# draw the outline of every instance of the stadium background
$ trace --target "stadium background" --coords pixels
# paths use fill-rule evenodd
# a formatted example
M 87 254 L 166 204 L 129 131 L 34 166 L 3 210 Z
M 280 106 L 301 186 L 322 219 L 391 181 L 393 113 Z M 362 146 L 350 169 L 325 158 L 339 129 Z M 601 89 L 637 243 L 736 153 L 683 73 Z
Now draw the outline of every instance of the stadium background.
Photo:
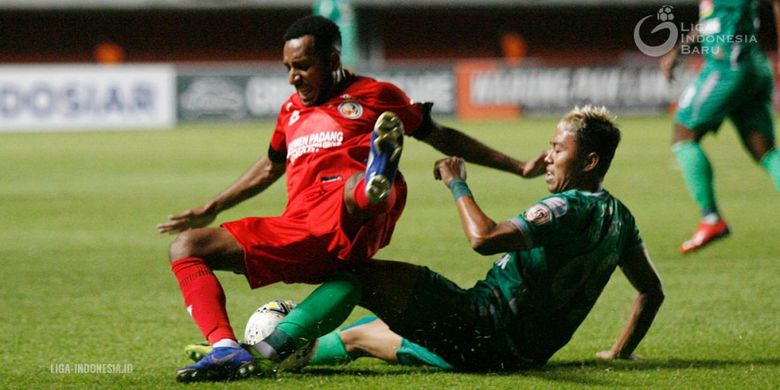
M 148 1 L 32 0 L 0 2 L 0 113 L 0 131 L 149 127 L 171 128 L 179 121 L 206 120 L 242 120 L 274 117 L 282 100 L 290 93 L 280 60 L 282 33 L 293 20 L 312 11 L 312 1 L 197 1 L 175 0 Z M 636 113 L 665 113 L 701 61 L 695 56 L 679 74 L 677 83 L 667 83 L 658 71 L 656 59 L 639 53 L 634 40 L 633 29 L 644 16 L 653 15 L 661 8 L 657 1 L 620 1 L 598 0 L 582 2 L 550 1 L 425 1 L 327 0 L 344 8 L 343 14 L 353 16 L 354 47 L 345 62 L 359 72 L 396 83 L 416 100 L 434 100 L 436 113 L 467 118 L 517 117 L 523 114 L 559 114 L 574 105 L 597 101 L 624 115 Z M 693 1 L 667 1 L 681 27 L 696 21 L 697 7 Z M 770 51 L 775 45 L 770 7 L 763 6 L 761 42 Z M 644 23 L 641 38 L 651 45 L 666 38 L 663 33 L 651 34 L 652 23 Z M 127 72 L 137 74 L 137 81 L 128 81 Z M 111 67 L 89 65 L 97 62 L 115 64 Z
M 222 190 L 264 152 L 273 127 L 274 97 L 280 99 L 292 92 L 280 63 L 281 37 L 287 23 L 311 11 L 309 0 L 167 0 L 0 0 L 0 301 L 0 389 L 61 388 L 179 388 L 171 374 L 187 362 L 181 347 L 202 337 L 186 314 L 165 254 L 172 237 L 157 234 L 153 227 L 169 214 L 200 204 Z M 283 373 L 276 379 L 215 384 L 221 388 L 332 388 L 336 389 L 503 388 L 555 389 L 610 388 L 777 389 L 780 382 L 780 303 L 776 293 L 780 280 L 777 239 L 780 223 L 777 195 L 766 175 L 741 149 L 731 124 L 704 143 L 714 167 L 722 209 L 734 229 L 731 238 L 683 258 L 676 249 L 699 220 L 669 146 L 672 119 L 667 112 L 691 67 L 673 85 L 661 80 L 655 60 L 638 53 L 631 32 L 640 18 L 657 13 L 662 3 L 650 1 L 357 1 L 353 1 L 361 21 L 360 42 L 365 60 L 358 69 L 398 79 L 414 94 L 436 92 L 437 118 L 521 159 L 534 155 L 547 146 L 558 115 L 575 102 L 592 101 L 613 107 L 624 136 L 605 185 L 631 207 L 666 288 L 667 298 L 650 332 L 636 351 L 646 359 L 636 362 L 600 362 L 593 354 L 610 346 L 626 320 L 635 290 L 617 273 L 575 336 L 544 368 L 525 372 L 484 375 L 442 373 L 362 359 L 343 367 L 310 367 L 301 374 Z M 482 278 L 492 259 L 469 251 L 447 190 L 431 178 L 431 164 L 442 155 L 426 145 L 409 139 L 400 165 L 410 189 L 406 212 L 381 258 L 408 260 L 441 271 L 464 287 Z M 506 219 L 546 194 L 542 182 L 521 180 L 497 171 L 469 166 L 469 184 L 488 215 Z M 250 292 L 242 278 L 220 272 L 232 320 L 238 332 L 251 312 L 271 298 L 304 299 L 313 286 L 280 284 Z M 285 186 L 278 182 L 263 194 L 221 214 L 218 222 L 254 215 L 279 215 L 285 204 Z M 454 71 L 476 69 L 481 102 L 502 104 L 485 119 L 462 120 L 461 80 Z M 521 63 L 503 60 L 500 36 L 513 30 L 524 36 L 527 52 Z M 769 6 L 762 5 L 762 45 L 772 56 L 775 44 Z M 693 22 L 696 12 L 695 1 L 673 1 L 675 21 Z M 107 45 L 100 56 L 105 64 L 124 57 L 119 65 L 95 64 L 95 45 L 109 40 L 122 46 L 121 52 Z M 85 367 L 119 372 L 79 372 Z M 578 94 L 558 95 L 573 85 Z M 693 56 L 686 65 L 693 67 L 700 61 Z M 357 309 L 351 321 L 367 313 Z M 495 95 L 507 91 L 526 95 Z

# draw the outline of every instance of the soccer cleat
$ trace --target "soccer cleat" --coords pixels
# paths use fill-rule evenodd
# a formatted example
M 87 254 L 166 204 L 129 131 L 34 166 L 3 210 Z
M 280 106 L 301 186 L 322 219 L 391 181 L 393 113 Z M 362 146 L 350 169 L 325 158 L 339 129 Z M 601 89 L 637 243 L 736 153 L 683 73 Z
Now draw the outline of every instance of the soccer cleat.
M 719 219 L 715 224 L 709 224 L 704 222 L 700 222 L 692 238 L 682 243 L 678 250 L 684 254 L 690 253 L 701 248 L 714 240 L 728 236 L 730 233 L 729 227 L 723 219 Z
M 209 353 L 196 363 L 176 371 L 176 380 L 183 383 L 209 381 L 232 380 L 248 378 L 252 376 L 260 376 L 272 374 L 274 366 L 270 361 L 266 361 L 261 360 L 243 348 L 239 347 L 218 347 L 212 349 Z
M 382 202 L 389 197 L 396 174 L 403 146 L 403 137 L 404 127 L 398 115 L 388 111 L 381 114 L 375 124 L 371 137 L 369 156 L 365 176 L 365 192 L 370 203 L 375 204 Z
M 314 341 L 309 343 L 303 347 L 298 349 L 280 363 L 279 367 L 279 371 L 300 372 L 302 369 L 310 364 L 318 346 L 318 338 Z

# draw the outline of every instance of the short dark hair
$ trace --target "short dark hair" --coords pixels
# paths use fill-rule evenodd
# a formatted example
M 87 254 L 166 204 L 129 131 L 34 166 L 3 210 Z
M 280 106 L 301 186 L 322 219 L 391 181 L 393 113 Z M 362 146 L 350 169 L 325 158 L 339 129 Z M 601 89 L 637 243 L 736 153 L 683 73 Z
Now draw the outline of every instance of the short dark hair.
M 613 124 L 614 116 L 604 107 L 595 107 L 587 105 L 581 108 L 576 107 L 564 116 L 559 125 L 565 130 L 574 133 L 578 148 L 578 158 L 585 158 L 589 153 L 594 152 L 600 157 L 596 170 L 602 177 L 606 175 L 621 138 L 620 130 Z
M 306 35 L 312 35 L 314 38 L 314 48 L 317 53 L 321 55 L 329 54 L 334 51 L 338 53 L 341 49 L 341 34 L 337 25 L 327 18 L 317 15 L 309 15 L 296 20 L 293 24 L 289 26 L 284 35 L 284 42 L 294 39 L 300 38 Z

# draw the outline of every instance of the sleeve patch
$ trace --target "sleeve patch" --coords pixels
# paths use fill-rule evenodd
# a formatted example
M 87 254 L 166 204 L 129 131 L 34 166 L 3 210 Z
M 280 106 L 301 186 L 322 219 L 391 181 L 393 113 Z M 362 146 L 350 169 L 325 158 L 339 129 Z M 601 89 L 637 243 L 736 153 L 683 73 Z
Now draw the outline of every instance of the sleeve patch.
M 554 216 L 558 218 L 566 214 L 567 210 L 567 206 L 566 202 L 563 198 L 557 197 L 553 197 L 542 200 L 542 204 L 543 203 L 548 206 Z
M 532 223 L 537 226 L 542 225 L 551 221 L 551 216 L 550 209 L 544 205 L 540 204 L 537 204 L 527 210 L 524 216 L 526 220 Z
M 509 220 L 521 233 L 525 241 L 526 246 L 531 247 L 533 246 L 533 237 L 527 222 L 518 216 Z

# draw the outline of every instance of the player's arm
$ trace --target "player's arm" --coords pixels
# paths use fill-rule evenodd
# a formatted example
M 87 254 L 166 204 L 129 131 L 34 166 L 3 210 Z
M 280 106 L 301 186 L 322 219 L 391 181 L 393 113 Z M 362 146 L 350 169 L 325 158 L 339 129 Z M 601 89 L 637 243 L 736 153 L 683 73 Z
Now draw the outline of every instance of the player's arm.
M 465 181 L 465 164 L 463 159 L 458 157 L 451 157 L 437 161 L 434 170 L 435 178 L 443 181 L 451 190 L 456 197 L 456 205 L 464 232 L 474 250 L 481 254 L 486 255 L 522 249 L 526 248 L 523 236 L 514 224 L 508 221 L 497 223 L 485 214 L 478 205 L 471 194 L 463 195 L 459 189 L 451 187 L 459 185 L 456 181 Z
M 285 173 L 285 162 L 275 162 L 266 155 L 256 162 L 236 181 L 212 200 L 201 207 L 193 208 L 176 215 L 170 215 L 167 221 L 156 226 L 160 233 L 176 233 L 191 228 L 203 227 L 213 222 L 218 214 L 253 196 L 257 195 L 279 179 Z
M 526 178 L 534 177 L 544 173 L 546 165 L 544 159 L 546 152 L 541 153 L 533 159 L 526 162 L 518 160 L 492 148 L 456 129 L 441 125 L 427 117 L 424 124 L 426 135 L 422 140 L 448 156 L 459 156 L 469 162 L 519 175 Z
M 630 282 L 638 292 L 632 306 L 631 313 L 628 320 L 611 349 L 597 353 L 597 357 L 604 359 L 635 359 L 633 352 L 648 331 L 665 297 L 659 276 L 644 245 L 639 245 L 629 251 L 620 264 L 621 269 Z

